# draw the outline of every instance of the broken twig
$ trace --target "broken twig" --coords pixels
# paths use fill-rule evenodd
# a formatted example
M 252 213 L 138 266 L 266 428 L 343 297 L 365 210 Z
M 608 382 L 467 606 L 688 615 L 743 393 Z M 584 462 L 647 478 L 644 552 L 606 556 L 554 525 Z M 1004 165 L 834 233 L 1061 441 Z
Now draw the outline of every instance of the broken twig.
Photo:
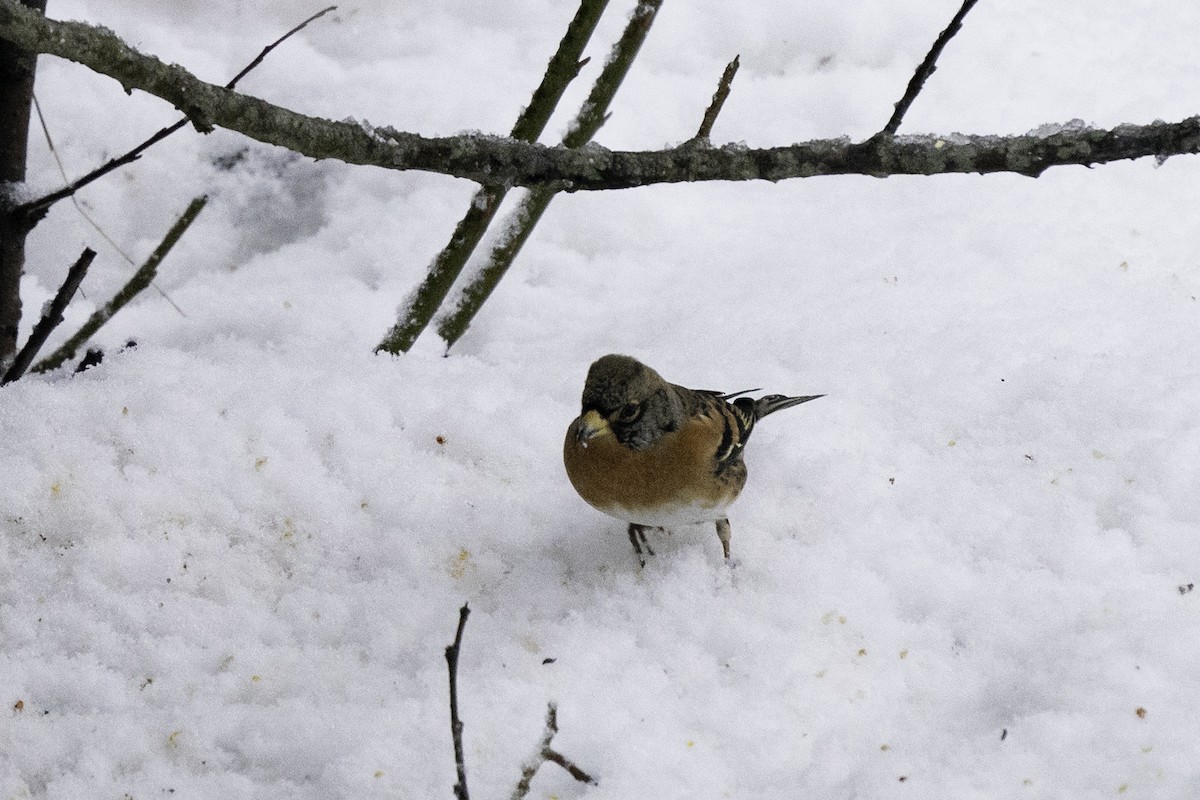
M 51 333 L 63 321 L 63 313 L 78 289 L 96 255 L 95 251 L 87 247 L 69 271 L 63 283 L 29 337 L 0 381 L 1 386 L 19 379 L 25 372 Z

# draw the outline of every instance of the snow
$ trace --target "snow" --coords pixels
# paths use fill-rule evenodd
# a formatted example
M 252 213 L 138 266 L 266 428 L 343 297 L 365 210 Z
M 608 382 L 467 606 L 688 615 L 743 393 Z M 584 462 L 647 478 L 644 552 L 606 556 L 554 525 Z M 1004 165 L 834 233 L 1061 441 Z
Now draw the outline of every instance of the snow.
M 0 392 L 0 687 L 0 798 L 159 797 L 288 798 L 450 797 L 454 781 L 444 656 L 464 601 L 470 604 L 458 679 L 472 797 L 508 797 L 540 740 L 547 701 L 558 702 L 557 749 L 600 780 L 591 788 L 546 764 L 529 797 L 1195 797 L 1200 784 L 1195 647 L 1200 638 L 1200 466 L 1196 158 L 1050 170 L 1042 176 L 846 177 L 565 194 L 551 206 L 514 267 L 449 357 L 430 331 L 402 358 L 371 353 L 474 195 L 469 181 L 307 160 L 220 130 L 205 137 L 187 128 L 79 197 L 139 263 L 195 195 L 211 202 L 161 267 L 157 283 L 187 315 L 148 291 L 99 333 L 105 363 L 82 374 L 30 375 Z M 712 140 L 763 146 L 821 137 L 866 137 L 884 124 L 916 65 L 958 7 L 956 2 L 807 3 L 767 12 L 725 3 L 666 2 L 597 142 L 621 150 L 690 138 L 730 57 L 743 61 Z M 367 120 L 429 135 L 510 129 L 576 7 L 567 0 L 401 4 L 364 0 L 315 22 L 244 79 L 243 90 L 308 114 Z M 1200 93 L 1193 39 L 1200 8 L 1140 1 L 1118 6 L 1024 1 L 976 7 L 901 127 L 901 134 L 1009 134 L 1076 117 L 1098 127 L 1195 115 Z M 559 454 L 590 361 L 608 351 L 638 355 L 670 380 L 702 388 L 828 395 L 763 422 L 746 450 L 751 482 L 731 513 L 735 567 L 724 565 L 711 525 L 675 531 L 639 571 L 621 523 L 592 510 L 570 490 Z M 61 0 L 51 15 L 103 23 L 142 50 L 222 82 L 312 10 L 262 2 Z M 176 119 L 168 105 L 55 59 L 41 60 L 37 95 L 70 175 L 79 174 Z M 86 243 L 102 251 L 48 353 L 127 280 L 130 268 L 63 202 L 30 237 L 22 337 Z M 558 142 L 634 3 L 613 3 L 543 142 Z M 57 186 L 57 167 L 35 137 L 28 181 L 39 192 Z

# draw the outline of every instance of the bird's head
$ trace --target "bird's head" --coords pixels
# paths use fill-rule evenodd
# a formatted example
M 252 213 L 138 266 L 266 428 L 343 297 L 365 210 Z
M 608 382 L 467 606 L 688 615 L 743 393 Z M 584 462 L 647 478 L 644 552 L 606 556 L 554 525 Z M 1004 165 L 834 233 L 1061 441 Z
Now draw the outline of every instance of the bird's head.
M 590 367 L 583 392 L 581 422 L 578 431 L 578 440 L 582 444 L 597 436 L 611 434 L 623 445 L 635 450 L 644 449 L 664 434 L 679 428 L 683 415 L 682 402 L 674 388 L 655 371 L 630 356 L 611 354 L 598 359 Z

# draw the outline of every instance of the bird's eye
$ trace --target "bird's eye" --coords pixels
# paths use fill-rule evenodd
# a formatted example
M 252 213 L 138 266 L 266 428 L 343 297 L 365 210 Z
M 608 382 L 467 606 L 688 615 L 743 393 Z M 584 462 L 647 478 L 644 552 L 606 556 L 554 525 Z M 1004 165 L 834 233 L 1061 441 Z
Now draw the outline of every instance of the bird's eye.
M 641 405 L 637 403 L 629 403 L 622 407 L 617 414 L 618 421 L 625 422 L 631 422 L 635 420 L 640 416 L 641 410 Z

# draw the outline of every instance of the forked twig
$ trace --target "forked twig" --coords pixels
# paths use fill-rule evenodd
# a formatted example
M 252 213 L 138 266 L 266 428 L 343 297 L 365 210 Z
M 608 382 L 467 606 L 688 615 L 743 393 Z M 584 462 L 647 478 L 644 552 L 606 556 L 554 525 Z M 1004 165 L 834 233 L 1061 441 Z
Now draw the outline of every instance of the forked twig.
M 118 293 L 105 305 L 94 312 L 79 330 L 50 355 L 33 367 L 35 373 L 45 372 L 56 368 L 75 355 L 78 349 L 106 322 L 154 280 L 159 265 L 190 226 L 207 202 L 207 197 L 201 196 L 193 201 L 164 237 L 158 246 Z
M 460 615 L 454 642 L 445 648 L 445 657 L 448 665 L 449 681 L 449 698 L 452 736 L 458 780 L 454 787 L 454 792 L 457 800 L 469 800 L 466 778 L 465 761 L 462 739 L 463 725 L 458 712 L 457 671 L 458 661 L 465 624 L 470 612 L 468 604 L 464 603 L 460 610 Z
M 922 89 L 925 82 L 936 69 L 936 62 L 942 51 L 951 38 L 956 35 L 961 28 L 963 20 L 972 7 L 976 4 L 977 0 L 965 0 L 948 26 L 940 34 L 911 79 L 902 98 L 895 106 L 893 114 L 878 136 L 894 136 L 908 110 Z
M 78 289 L 96 255 L 95 251 L 87 248 L 69 270 L 67 276 L 43 315 L 32 331 L 28 339 L 0 381 L 1 386 L 19 379 L 25 372 L 50 334 L 63 321 L 63 313 Z
M 174 124 L 160 130 L 128 152 L 111 160 L 57 191 L 14 208 L 12 213 L 18 218 L 22 217 L 36 222 L 58 201 L 71 197 L 84 187 L 116 169 L 137 160 L 145 150 L 174 133 L 189 123 L 191 117 L 185 116 Z M 232 90 L 240 79 L 260 64 L 271 51 L 312 22 L 338 7 L 330 6 L 313 15 L 264 48 L 259 55 L 226 84 L 224 88 Z
M 558 731 L 556 703 L 550 702 L 548 706 L 544 733 L 539 750 L 526 763 L 522 769 L 522 776 L 511 796 L 511 800 L 522 800 L 529 792 L 532 780 L 542 765 L 549 761 L 562 767 L 577 781 L 597 786 L 599 782 L 551 746 L 553 738 Z
M 714 124 L 730 92 L 732 81 L 740 66 L 740 55 L 734 58 L 726 67 L 719 82 L 718 87 L 712 98 L 711 102 L 705 113 L 698 131 L 692 142 L 708 145 Z

